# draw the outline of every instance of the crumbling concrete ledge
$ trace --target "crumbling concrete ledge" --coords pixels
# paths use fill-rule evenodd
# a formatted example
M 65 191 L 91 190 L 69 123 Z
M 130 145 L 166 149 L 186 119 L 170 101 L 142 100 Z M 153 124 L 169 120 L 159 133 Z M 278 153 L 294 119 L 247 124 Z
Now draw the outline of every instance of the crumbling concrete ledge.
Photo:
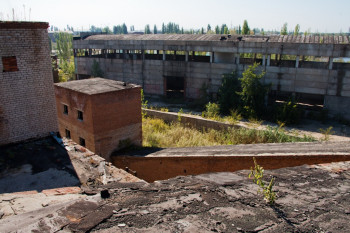
M 82 187 L 87 188 L 92 187 L 98 185 L 104 185 L 113 182 L 146 182 L 123 170 L 117 168 L 103 158 L 90 151 L 84 147 L 77 144 L 71 140 L 63 138 L 63 143 L 68 153 L 74 168 L 80 181 Z

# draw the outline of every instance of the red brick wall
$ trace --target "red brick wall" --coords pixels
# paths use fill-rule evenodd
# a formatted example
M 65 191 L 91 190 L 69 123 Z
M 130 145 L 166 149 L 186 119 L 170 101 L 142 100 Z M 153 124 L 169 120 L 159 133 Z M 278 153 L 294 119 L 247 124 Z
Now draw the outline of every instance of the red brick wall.
M 91 96 L 71 90 L 67 89 L 57 86 L 55 86 L 56 102 L 57 114 L 59 126 L 59 131 L 62 137 L 65 137 L 65 129 L 70 130 L 72 140 L 79 143 L 79 137 L 83 138 L 85 139 L 86 147 L 91 150 L 95 152 L 95 145 L 93 133 L 92 115 L 91 112 L 92 111 L 91 104 Z M 77 110 L 83 111 L 83 121 L 77 119 Z M 68 114 L 63 113 L 64 108 L 64 104 L 68 106 Z
M 120 147 L 120 141 L 125 140 L 132 144 L 138 145 L 142 145 L 142 128 L 141 105 L 141 92 L 140 87 L 91 95 L 81 93 L 68 89 L 57 86 L 55 86 L 56 104 L 58 114 L 59 130 L 62 137 L 65 137 L 65 129 L 70 130 L 72 140 L 79 143 L 79 137 L 85 138 L 86 148 L 92 151 L 108 160 L 111 153 Z M 77 110 L 81 110 L 85 116 L 83 121 L 77 120 Z M 68 105 L 68 115 L 64 114 L 63 104 Z

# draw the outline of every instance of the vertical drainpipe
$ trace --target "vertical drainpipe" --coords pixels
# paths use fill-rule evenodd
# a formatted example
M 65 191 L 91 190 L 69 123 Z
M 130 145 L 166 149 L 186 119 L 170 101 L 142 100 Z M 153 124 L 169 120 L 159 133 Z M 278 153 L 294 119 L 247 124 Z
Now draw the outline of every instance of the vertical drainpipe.
M 166 53 L 164 49 L 163 51 L 163 61 L 167 60 L 166 59 Z
M 213 56 L 214 52 L 210 52 L 210 63 L 213 63 Z
M 189 52 L 187 51 L 185 51 L 185 61 L 188 62 Z
M 271 55 L 269 54 L 267 57 L 267 59 L 266 66 L 270 66 Z

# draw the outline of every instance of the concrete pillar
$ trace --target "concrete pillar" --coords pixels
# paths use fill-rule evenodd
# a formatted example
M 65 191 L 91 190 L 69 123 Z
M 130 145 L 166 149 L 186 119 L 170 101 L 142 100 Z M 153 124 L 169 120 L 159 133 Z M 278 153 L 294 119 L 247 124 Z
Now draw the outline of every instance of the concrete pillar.
M 263 55 L 262 60 L 262 66 L 265 66 L 266 64 L 266 55 Z
M 185 51 L 185 61 L 188 62 L 189 52 L 187 51 Z
M 299 63 L 300 57 L 298 56 L 296 56 L 296 61 L 295 68 L 299 68 Z
M 213 58 L 214 52 L 210 52 L 210 63 L 213 63 Z
M 331 70 L 332 70 L 333 66 L 333 57 L 329 57 L 329 65 L 328 69 Z
M 267 61 L 265 62 L 267 62 L 266 66 L 270 66 L 271 55 L 268 55 L 267 57 Z
M 92 55 L 92 49 L 89 49 L 89 57 L 93 56 Z
M 240 53 L 236 54 L 236 64 L 239 65 L 240 63 L 240 54 L 238 54 Z
M 163 50 L 163 61 L 167 60 L 166 59 L 166 52 L 167 51 Z

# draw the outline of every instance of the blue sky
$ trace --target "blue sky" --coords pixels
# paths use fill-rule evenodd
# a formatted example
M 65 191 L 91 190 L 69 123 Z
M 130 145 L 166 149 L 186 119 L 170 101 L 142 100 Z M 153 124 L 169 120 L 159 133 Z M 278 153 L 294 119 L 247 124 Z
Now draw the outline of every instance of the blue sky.
M 76 29 L 87 29 L 92 25 L 100 27 L 126 23 L 128 27 L 134 25 L 136 29 L 143 29 L 146 24 L 150 24 L 152 29 L 154 24 L 160 29 L 162 22 L 175 22 L 186 29 L 206 27 L 208 23 L 213 27 L 225 23 L 230 27 L 240 25 L 245 18 L 251 28 L 263 28 L 267 30 L 279 30 L 286 21 L 288 24 L 288 28 L 291 32 L 296 24 L 300 24 L 301 32 L 309 29 L 313 32 L 349 32 L 350 24 L 350 0 L 294 0 L 290 1 L 278 0 L 220 0 L 216 1 L 210 0 L 98 0 L 0 0 L 1 5 L 0 12 L 0 20 L 12 19 L 12 9 L 14 8 L 17 19 L 24 20 L 24 16 L 28 20 L 30 10 L 30 20 L 35 21 L 45 21 L 62 28 L 68 24 Z

